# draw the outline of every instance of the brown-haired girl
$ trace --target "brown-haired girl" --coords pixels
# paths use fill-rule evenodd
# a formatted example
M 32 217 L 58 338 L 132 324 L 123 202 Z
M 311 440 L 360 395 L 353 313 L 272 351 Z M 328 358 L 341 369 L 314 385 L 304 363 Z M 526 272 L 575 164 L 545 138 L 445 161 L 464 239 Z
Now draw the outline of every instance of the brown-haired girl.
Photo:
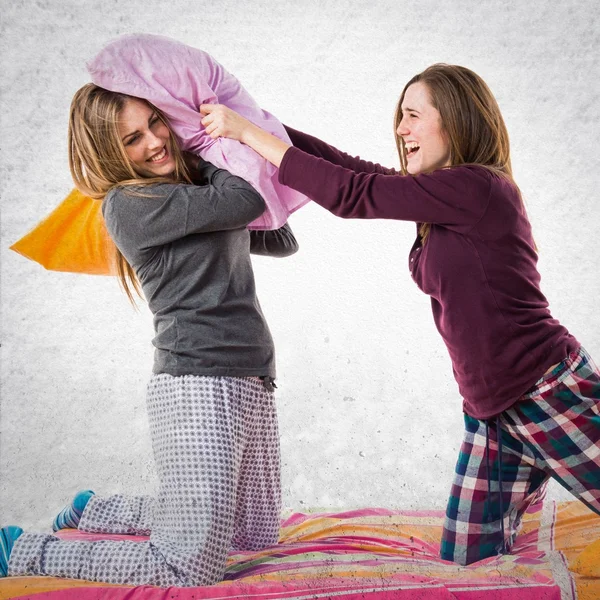
M 464 407 L 465 434 L 448 505 L 441 547 L 441 558 L 467 564 L 510 549 L 524 511 L 543 491 L 552 476 L 594 511 L 600 514 L 600 372 L 578 341 L 552 316 L 540 287 L 536 248 L 518 187 L 512 177 L 508 134 L 498 106 L 486 83 L 469 68 L 437 63 L 411 79 L 402 91 L 396 112 L 395 131 L 402 172 L 349 156 L 313 137 L 288 128 L 294 148 L 268 134 L 221 105 L 202 105 L 203 123 L 211 137 L 225 136 L 243 141 L 280 168 L 279 181 L 303 193 L 333 213 L 344 218 L 386 218 L 417 222 L 417 237 L 409 253 L 408 267 L 419 288 L 430 296 L 434 321 L 449 351 Z
M 275 365 L 273 341 L 256 296 L 250 253 L 285 257 L 297 251 L 295 238 L 287 225 L 276 231 L 249 232 L 246 226 L 265 211 L 265 201 L 246 181 L 191 155 L 183 156 L 165 117 L 150 103 L 88 84 L 76 93 L 71 106 L 69 144 L 71 170 L 78 189 L 101 200 L 107 229 L 117 246 L 121 280 L 131 299 L 131 288 L 142 289 L 154 317 L 154 365 L 146 399 L 159 485 L 157 498 L 124 496 L 98 497 L 89 490 L 78 494 L 71 505 L 55 519 L 54 529 L 72 525 L 89 532 L 150 534 L 149 541 L 65 541 L 51 535 L 26 533 L 14 526 L 0 529 L 0 575 L 50 575 L 129 585 L 184 586 L 211 585 L 223 579 L 228 550 L 254 550 L 278 543 L 280 508 L 280 465 L 278 430 L 273 388 Z

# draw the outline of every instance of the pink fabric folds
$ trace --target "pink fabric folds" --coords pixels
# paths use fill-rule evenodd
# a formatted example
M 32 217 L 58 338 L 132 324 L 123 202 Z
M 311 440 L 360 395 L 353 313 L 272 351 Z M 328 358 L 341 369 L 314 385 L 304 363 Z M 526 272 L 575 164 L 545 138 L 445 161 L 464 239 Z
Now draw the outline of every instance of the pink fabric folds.
M 267 211 L 248 226 L 253 229 L 277 229 L 285 223 L 289 215 L 309 201 L 307 197 L 279 183 L 277 179 L 277 169 L 248 147 L 234 140 L 224 139 L 212 140 L 201 125 L 198 109 L 201 103 L 221 103 L 235 110 L 259 126 L 285 141 L 291 142 L 283 126 L 273 115 L 261 109 L 240 82 L 207 53 L 163 36 L 144 34 L 123 36 L 109 43 L 87 65 L 93 83 L 103 88 L 148 100 L 165 113 L 184 149 L 199 155 L 219 167 L 224 168 L 248 181 L 260 192 L 267 204 Z

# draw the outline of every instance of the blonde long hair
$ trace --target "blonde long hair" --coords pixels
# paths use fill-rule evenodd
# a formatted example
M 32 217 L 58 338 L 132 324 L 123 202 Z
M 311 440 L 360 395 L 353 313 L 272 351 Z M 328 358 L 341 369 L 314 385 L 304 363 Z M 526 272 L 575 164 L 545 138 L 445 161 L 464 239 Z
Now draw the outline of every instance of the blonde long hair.
M 177 140 L 162 112 L 144 99 L 139 99 L 155 111 L 159 118 L 169 128 L 172 153 L 175 161 L 175 170 L 170 177 L 146 177 L 136 171 L 126 152 L 118 131 L 118 117 L 131 96 L 107 90 L 90 83 L 85 85 L 75 93 L 70 109 L 68 133 L 68 150 L 70 171 L 76 187 L 86 195 L 102 201 L 110 189 L 116 186 L 143 186 L 170 181 L 192 183 Z M 115 245 L 115 262 L 119 280 L 130 301 L 134 303 L 132 289 L 141 297 L 140 285 L 134 270 Z
M 412 78 L 406 85 L 401 94 L 395 111 L 394 128 L 396 142 L 402 173 L 407 175 L 407 162 L 404 141 L 396 132 L 402 118 L 401 106 L 409 86 L 418 82 L 425 84 L 429 92 L 431 102 L 440 114 L 443 132 L 447 137 L 450 148 L 450 166 L 471 164 L 483 166 L 502 176 L 506 177 L 514 183 L 510 155 L 510 146 L 508 132 L 496 100 L 484 80 L 474 72 L 462 66 L 436 63 Z M 431 223 L 421 223 L 418 229 L 424 243 L 431 229 Z

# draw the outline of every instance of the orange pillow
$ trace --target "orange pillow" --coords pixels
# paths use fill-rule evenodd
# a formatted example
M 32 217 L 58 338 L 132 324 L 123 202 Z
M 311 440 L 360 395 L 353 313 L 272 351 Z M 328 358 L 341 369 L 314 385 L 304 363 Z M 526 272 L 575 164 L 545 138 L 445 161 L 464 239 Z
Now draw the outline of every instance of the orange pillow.
M 11 249 L 51 270 L 101 275 L 116 275 L 114 259 L 114 244 L 108 234 L 101 212 L 101 201 L 93 199 L 74 189 L 57 208 L 53 211 L 30 232 L 12 245 Z

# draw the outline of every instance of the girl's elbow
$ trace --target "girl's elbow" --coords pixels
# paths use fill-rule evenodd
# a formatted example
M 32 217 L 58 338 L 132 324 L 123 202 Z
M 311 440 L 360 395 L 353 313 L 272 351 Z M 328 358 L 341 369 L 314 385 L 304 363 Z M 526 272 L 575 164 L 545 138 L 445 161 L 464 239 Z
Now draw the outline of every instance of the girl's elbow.
M 265 201 L 261 195 L 253 189 L 246 189 L 244 190 L 239 190 L 237 201 L 239 204 L 240 210 L 249 221 L 253 221 L 262 215 L 266 209 L 266 205 Z
M 260 217 L 265 211 L 267 207 L 266 203 L 264 199 L 258 192 L 252 191 L 249 195 L 250 202 L 254 216 L 253 219 Z

